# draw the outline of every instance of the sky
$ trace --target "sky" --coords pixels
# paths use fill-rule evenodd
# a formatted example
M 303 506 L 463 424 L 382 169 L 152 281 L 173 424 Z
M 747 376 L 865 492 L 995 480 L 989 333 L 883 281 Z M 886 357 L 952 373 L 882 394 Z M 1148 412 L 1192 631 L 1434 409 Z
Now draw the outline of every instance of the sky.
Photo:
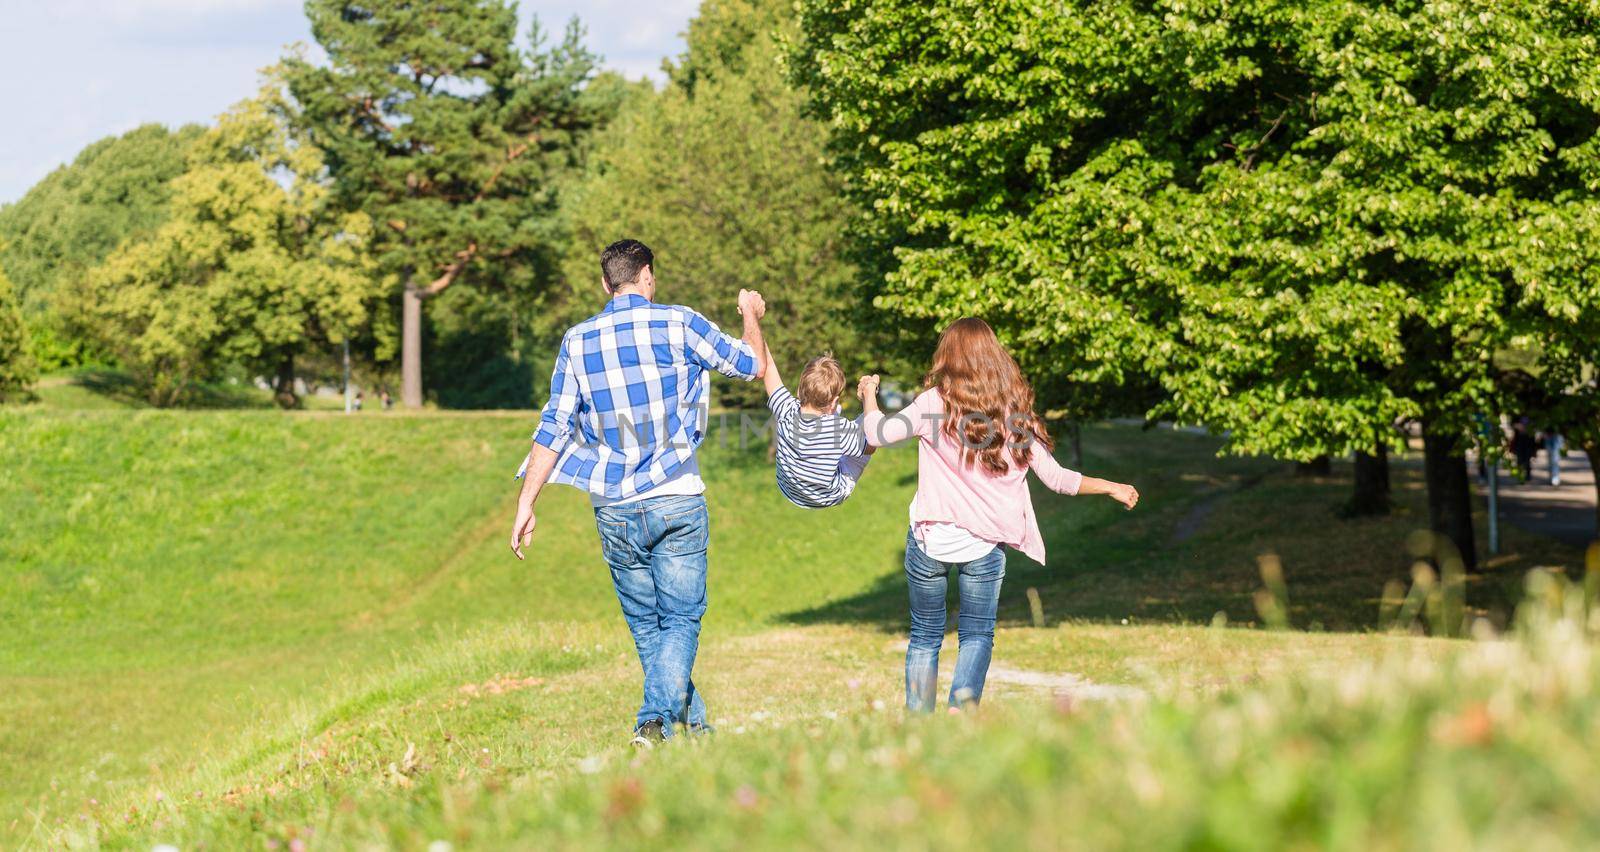
M 290 43 L 312 41 L 301 0 L 0 0 L 0 204 L 18 199 L 38 180 L 94 141 L 153 121 L 175 126 L 191 122 L 208 122 L 231 104 L 255 93 L 258 69 L 273 63 Z M 587 29 L 586 44 L 603 57 L 605 66 L 635 77 L 646 76 L 659 80 L 661 60 L 683 51 L 682 34 L 699 1 L 691 0 L 521 0 L 521 37 L 525 37 L 527 21 L 536 15 L 547 30 L 558 32 L 576 15 Z

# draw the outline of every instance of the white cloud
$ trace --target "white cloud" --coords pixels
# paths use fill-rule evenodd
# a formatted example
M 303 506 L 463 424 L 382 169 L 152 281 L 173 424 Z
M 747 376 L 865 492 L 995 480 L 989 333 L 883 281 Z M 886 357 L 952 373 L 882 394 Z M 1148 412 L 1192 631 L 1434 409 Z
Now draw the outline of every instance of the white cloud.
M 149 20 L 158 16 L 177 15 L 205 15 L 234 14 L 274 8 L 298 11 L 304 6 L 301 0 L 54 0 L 49 6 L 57 16 L 73 17 L 89 15 L 120 22 Z
M 591 0 L 584 2 L 569 0 L 533 0 L 521 3 L 520 10 L 524 21 L 536 14 L 545 29 L 555 34 L 562 32 L 568 21 L 577 15 L 587 31 L 586 43 L 603 57 L 606 66 L 620 71 L 632 77 L 662 78 L 660 67 L 663 59 L 677 57 L 683 50 L 682 34 L 699 5 L 699 0 L 660 0 L 653 2 L 634 0 Z

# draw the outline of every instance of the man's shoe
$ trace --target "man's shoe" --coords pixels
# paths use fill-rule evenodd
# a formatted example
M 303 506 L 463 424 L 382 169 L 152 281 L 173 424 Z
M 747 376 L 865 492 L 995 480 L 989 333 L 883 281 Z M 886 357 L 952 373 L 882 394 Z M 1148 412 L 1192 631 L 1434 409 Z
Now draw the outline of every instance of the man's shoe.
M 652 719 L 637 728 L 630 744 L 638 748 L 648 749 L 652 748 L 657 744 L 665 741 L 664 726 L 660 720 Z

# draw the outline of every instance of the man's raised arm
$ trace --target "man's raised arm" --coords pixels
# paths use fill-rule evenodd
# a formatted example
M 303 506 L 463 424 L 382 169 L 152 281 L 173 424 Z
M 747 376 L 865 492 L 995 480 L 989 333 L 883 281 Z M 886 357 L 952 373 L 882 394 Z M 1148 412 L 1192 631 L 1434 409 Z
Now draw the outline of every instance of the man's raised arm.
M 765 303 L 758 292 L 740 289 L 738 299 L 738 308 L 742 317 L 744 329 L 742 337 L 736 337 L 722 330 L 702 315 L 690 309 L 684 308 L 688 321 L 687 354 L 695 363 L 728 377 L 751 381 L 762 378 L 766 371 L 765 344 L 759 322 L 765 311 Z
M 757 364 L 754 378 L 763 378 L 768 368 L 768 354 L 760 326 L 760 320 L 765 314 L 765 301 L 758 291 L 741 289 L 738 296 L 738 307 L 743 320 L 743 342 L 749 346 L 756 355 Z

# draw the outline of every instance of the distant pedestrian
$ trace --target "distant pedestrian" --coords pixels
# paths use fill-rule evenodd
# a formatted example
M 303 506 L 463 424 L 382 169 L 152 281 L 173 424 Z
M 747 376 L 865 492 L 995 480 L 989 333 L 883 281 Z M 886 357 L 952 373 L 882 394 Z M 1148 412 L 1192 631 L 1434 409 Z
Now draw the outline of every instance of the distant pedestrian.
M 355 395 L 353 402 L 353 408 L 356 412 L 362 410 L 364 396 L 363 393 L 358 391 Z
M 1564 437 L 1554 428 L 1547 428 L 1544 432 L 1544 443 L 1548 461 L 1549 479 L 1549 484 L 1554 487 L 1560 486 L 1561 481 L 1560 458 L 1564 443 Z
M 1518 417 L 1513 426 L 1513 431 L 1510 441 L 1510 450 L 1515 459 L 1519 481 L 1526 483 L 1531 480 L 1532 461 L 1537 451 L 1538 443 L 1531 431 L 1529 417 Z
M 392 397 L 386 389 L 380 392 L 380 397 L 382 409 L 386 411 L 391 409 L 393 404 Z

